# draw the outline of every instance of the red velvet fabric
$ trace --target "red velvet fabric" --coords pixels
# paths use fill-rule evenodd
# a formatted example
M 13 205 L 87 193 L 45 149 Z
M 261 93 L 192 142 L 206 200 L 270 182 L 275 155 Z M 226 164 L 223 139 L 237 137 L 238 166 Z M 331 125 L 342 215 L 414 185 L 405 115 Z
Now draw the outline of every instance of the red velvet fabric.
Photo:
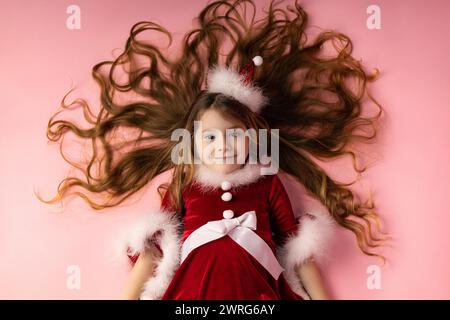
M 282 273 L 276 281 L 265 268 L 252 256 L 227 235 L 194 249 L 186 258 L 176 272 L 162 299 L 203 299 L 210 300 L 214 299 L 271 300 L 286 299 L 303 300 L 300 296 L 291 290 Z M 278 175 L 261 176 L 256 182 L 236 187 L 229 191 L 232 195 L 231 201 L 223 201 L 220 196 L 225 192 L 220 187 L 206 192 L 202 191 L 198 182 L 193 183 L 190 188 L 183 192 L 184 209 L 183 216 L 184 229 L 181 240 L 185 240 L 189 234 L 209 221 L 223 219 L 223 210 L 232 209 L 235 217 L 252 210 L 256 211 L 257 219 L 257 227 L 255 231 L 271 248 L 275 254 L 276 245 L 282 245 L 289 235 L 296 235 L 298 228 L 298 222 L 295 218 L 288 196 Z M 162 202 L 161 208 L 168 208 L 167 195 Z

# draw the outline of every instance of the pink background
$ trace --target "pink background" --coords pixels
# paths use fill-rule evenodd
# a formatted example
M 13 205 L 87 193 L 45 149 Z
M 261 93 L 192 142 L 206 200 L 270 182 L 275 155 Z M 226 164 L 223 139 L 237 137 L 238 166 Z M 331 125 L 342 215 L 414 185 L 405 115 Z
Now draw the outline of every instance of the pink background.
M 98 107 L 98 89 L 91 77 L 91 68 L 97 62 L 115 57 L 124 44 L 131 26 L 139 20 L 153 20 L 180 34 L 192 26 L 192 20 L 207 1 L 182 0 L 76 1 L 81 10 L 81 30 L 66 29 L 67 8 L 73 1 L 3 1 L 0 13 L 1 46 L 0 73 L 2 95 L 0 149 L 0 299 L 118 299 L 129 269 L 127 261 L 114 256 L 114 241 L 123 226 L 150 207 L 160 205 L 155 192 L 156 180 L 132 201 L 116 209 L 95 214 L 80 198 L 65 203 L 64 214 L 55 214 L 59 209 L 41 204 L 33 194 L 33 189 L 47 199 L 54 195 L 61 179 L 74 172 L 60 156 L 58 146 L 47 142 L 45 131 L 50 116 L 56 111 L 63 96 L 74 85 L 79 89 L 68 98 L 86 97 L 93 107 Z M 450 299 L 450 238 L 448 231 L 450 220 L 448 205 L 450 185 L 450 125 L 450 97 L 449 26 L 450 2 L 417 0 L 409 1 L 326 1 L 300 1 L 308 13 L 312 24 L 341 31 L 353 40 L 355 58 L 361 58 L 369 70 L 376 67 L 381 70 L 381 78 L 372 87 L 372 92 L 387 112 L 383 132 L 377 144 L 368 149 L 367 157 L 376 160 L 356 188 L 363 191 L 372 190 L 386 228 L 395 238 L 394 246 L 383 251 L 390 259 L 389 265 L 382 268 L 379 260 L 360 254 L 352 233 L 340 231 L 334 245 L 330 262 L 323 267 L 323 275 L 334 299 Z M 365 24 L 369 14 L 365 11 L 372 3 L 381 7 L 381 30 L 369 30 Z M 352 179 L 350 158 L 327 167 L 336 177 Z M 378 264 L 381 269 L 381 289 L 367 288 L 367 267 Z M 69 289 L 66 283 L 69 276 L 67 269 L 71 264 L 79 267 L 81 279 L 80 289 Z M 268 1 L 257 1 L 259 11 Z M 79 116 L 79 110 L 70 114 Z

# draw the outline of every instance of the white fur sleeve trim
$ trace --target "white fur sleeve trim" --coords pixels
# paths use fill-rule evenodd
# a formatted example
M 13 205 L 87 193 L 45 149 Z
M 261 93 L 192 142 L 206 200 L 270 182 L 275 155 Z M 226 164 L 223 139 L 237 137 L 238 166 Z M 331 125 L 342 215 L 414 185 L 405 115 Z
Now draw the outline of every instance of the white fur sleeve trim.
M 140 300 L 150 300 L 161 299 L 171 281 L 180 261 L 180 251 L 181 245 L 179 231 L 181 223 L 176 214 L 167 211 L 153 210 L 141 216 L 130 226 L 125 235 L 121 245 L 122 254 L 127 254 L 134 256 L 143 252 L 152 237 L 157 231 L 161 230 L 162 232 L 158 239 L 158 243 L 163 253 L 163 255 L 156 266 L 155 273 L 145 284 L 142 292 L 140 296 Z
M 283 246 L 278 248 L 277 253 L 280 263 L 285 269 L 285 278 L 295 292 L 305 299 L 309 300 L 310 298 L 301 283 L 295 270 L 295 266 L 305 262 L 312 257 L 317 261 L 320 261 L 327 257 L 327 252 L 334 230 L 335 225 L 334 221 L 327 211 L 322 210 L 318 210 L 301 216 L 297 234 L 287 239 Z

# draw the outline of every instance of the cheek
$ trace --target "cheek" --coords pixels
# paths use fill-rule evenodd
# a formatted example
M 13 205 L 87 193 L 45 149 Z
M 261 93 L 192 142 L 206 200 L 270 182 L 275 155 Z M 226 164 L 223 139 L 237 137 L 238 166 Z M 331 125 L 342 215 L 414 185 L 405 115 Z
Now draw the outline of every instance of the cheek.
M 236 152 L 237 151 L 243 150 L 245 153 L 245 155 L 247 155 L 249 150 L 249 141 L 248 137 L 243 137 L 236 139 L 236 142 L 234 146 Z
M 199 137 L 199 138 L 195 140 L 195 148 L 197 153 L 201 159 L 203 159 L 205 155 L 205 151 L 207 150 L 208 146 L 209 143 L 201 140 L 201 137 Z
M 204 159 L 213 158 L 215 155 L 216 146 L 216 142 L 214 141 L 204 141 L 203 143 L 201 152 L 203 160 Z

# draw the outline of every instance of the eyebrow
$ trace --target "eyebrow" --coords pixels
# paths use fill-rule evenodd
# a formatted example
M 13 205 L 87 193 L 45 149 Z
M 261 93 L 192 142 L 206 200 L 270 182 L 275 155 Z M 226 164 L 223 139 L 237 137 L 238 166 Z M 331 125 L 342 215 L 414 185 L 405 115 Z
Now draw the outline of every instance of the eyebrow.
M 232 127 L 225 128 L 225 130 L 230 129 L 241 129 L 244 127 L 240 126 L 230 126 Z M 205 128 L 207 129 L 203 129 L 203 131 L 211 130 L 215 130 L 217 128 Z

